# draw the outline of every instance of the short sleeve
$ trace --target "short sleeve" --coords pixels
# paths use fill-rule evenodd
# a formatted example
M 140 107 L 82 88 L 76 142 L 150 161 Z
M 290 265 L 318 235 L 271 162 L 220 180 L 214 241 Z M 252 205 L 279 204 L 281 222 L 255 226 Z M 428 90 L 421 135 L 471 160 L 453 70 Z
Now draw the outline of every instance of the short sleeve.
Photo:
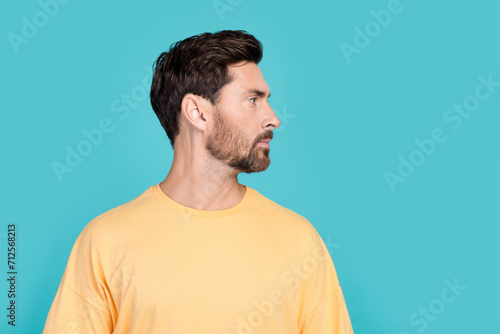
M 322 304 L 310 313 L 305 316 L 300 333 L 303 334 L 349 334 L 353 334 L 353 331 L 349 316 L 342 291 L 340 288 L 333 293 L 326 297 Z
M 317 232 L 313 227 L 312 234 L 312 243 L 307 254 L 302 260 L 301 266 L 302 270 L 305 275 L 301 283 L 298 293 L 300 303 L 299 320 L 298 326 L 300 334 L 353 334 L 352 326 L 343 294 L 332 259 L 323 241 Z
M 43 334 L 82 333 L 88 333 L 103 334 L 112 333 L 113 329 L 112 299 L 103 272 L 102 256 L 95 234 L 88 224 L 84 229 L 76 241 L 69 257 L 65 271 L 47 317 Z

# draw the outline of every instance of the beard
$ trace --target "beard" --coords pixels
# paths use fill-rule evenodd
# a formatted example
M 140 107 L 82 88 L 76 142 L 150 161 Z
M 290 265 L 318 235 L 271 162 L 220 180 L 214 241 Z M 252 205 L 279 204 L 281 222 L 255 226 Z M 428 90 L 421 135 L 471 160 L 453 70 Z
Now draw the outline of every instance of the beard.
M 243 133 L 227 122 L 223 116 L 220 109 L 216 108 L 215 118 L 214 135 L 209 137 L 206 146 L 207 151 L 216 159 L 241 172 L 247 173 L 260 172 L 266 170 L 270 164 L 269 152 L 269 148 L 258 144 L 258 142 L 268 138 L 272 139 L 273 135 L 271 130 L 266 131 L 254 140 L 247 139 Z

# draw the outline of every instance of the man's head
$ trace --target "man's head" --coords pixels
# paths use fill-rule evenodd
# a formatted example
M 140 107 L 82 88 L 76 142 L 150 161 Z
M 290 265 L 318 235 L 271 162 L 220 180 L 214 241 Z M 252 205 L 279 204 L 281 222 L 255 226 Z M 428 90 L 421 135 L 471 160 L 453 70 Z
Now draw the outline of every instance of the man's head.
M 193 36 L 173 44 L 168 52 L 162 53 L 156 61 L 151 92 L 151 101 L 153 108 L 168 136 L 173 148 L 179 138 L 191 141 L 194 136 L 212 157 L 241 172 L 258 172 L 266 169 L 269 164 L 269 147 L 258 142 L 267 139 L 272 139 L 272 130 L 279 126 L 279 121 L 267 101 L 270 94 L 269 89 L 258 66 L 263 54 L 261 43 L 253 36 L 243 31 L 231 31 L 225 30 L 213 34 L 207 33 Z

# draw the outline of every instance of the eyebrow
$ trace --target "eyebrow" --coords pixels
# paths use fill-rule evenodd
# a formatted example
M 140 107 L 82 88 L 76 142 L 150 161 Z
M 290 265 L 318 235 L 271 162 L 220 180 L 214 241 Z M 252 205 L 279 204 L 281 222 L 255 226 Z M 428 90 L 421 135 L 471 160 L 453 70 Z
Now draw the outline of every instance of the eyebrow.
M 245 91 L 245 94 L 251 93 L 249 94 L 255 95 L 261 98 L 265 97 L 265 92 L 262 91 L 257 89 L 253 89 Z M 266 97 L 269 98 L 271 97 L 271 93 L 270 92 L 269 95 Z

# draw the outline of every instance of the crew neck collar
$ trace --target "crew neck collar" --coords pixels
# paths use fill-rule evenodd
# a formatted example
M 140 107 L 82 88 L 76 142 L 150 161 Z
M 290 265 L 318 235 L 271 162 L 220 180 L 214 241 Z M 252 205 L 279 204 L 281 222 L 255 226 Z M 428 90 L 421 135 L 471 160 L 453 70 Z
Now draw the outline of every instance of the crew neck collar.
M 234 206 L 230 208 L 221 210 L 205 210 L 197 209 L 185 206 L 175 201 L 166 194 L 163 191 L 160 186 L 160 183 L 151 186 L 151 189 L 155 197 L 161 202 L 171 208 L 183 214 L 200 217 L 209 217 L 213 218 L 226 216 L 237 213 L 245 209 L 248 205 L 253 197 L 254 193 L 254 189 L 250 188 L 243 184 L 246 190 L 244 195 L 242 199 Z

